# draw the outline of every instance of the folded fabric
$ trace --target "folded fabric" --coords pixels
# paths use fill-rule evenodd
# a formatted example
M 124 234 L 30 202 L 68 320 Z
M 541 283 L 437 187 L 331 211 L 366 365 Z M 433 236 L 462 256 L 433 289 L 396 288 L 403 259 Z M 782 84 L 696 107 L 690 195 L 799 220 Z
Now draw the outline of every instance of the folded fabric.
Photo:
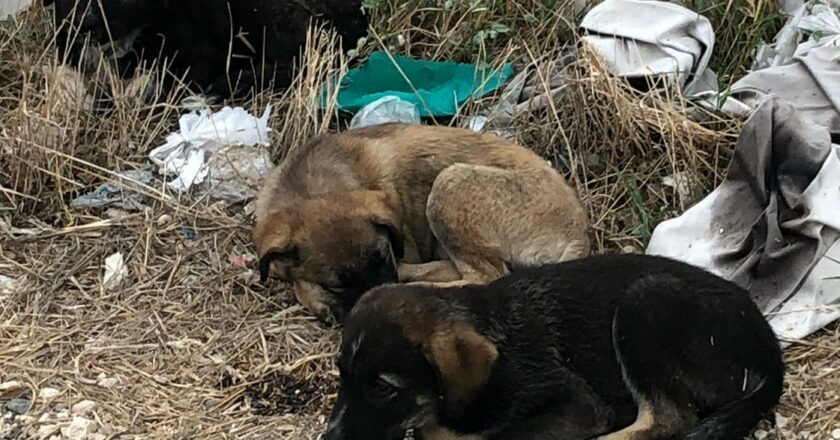
M 648 0 L 607 0 L 592 8 L 579 25 L 585 33 L 583 39 L 603 60 L 608 70 L 617 76 L 631 78 L 658 76 L 676 82 L 686 90 L 715 88 L 715 84 L 704 84 L 715 76 L 706 72 L 714 44 L 714 32 L 708 19 L 689 9 L 673 3 Z
M 791 64 L 754 71 L 735 83 L 731 88 L 730 97 L 739 101 L 752 108 L 756 107 L 765 99 L 765 95 L 773 94 L 792 104 L 805 119 L 826 128 L 831 133 L 840 133 L 840 46 L 831 45 L 808 50 L 805 55 L 794 57 Z
M 840 4 L 832 0 L 810 0 L 806 2 L 796 0 L 783 5 L 783 11 L 789 14 L 789 18 L 776 35 L 772 43 L 761 43 L 756 50 L 752 68 L 756 70 L 789 64 L 795 56 L 804 56 L 809 51 L 814 48 L 832 45 L 837 45 L 840 41 Z
M 840 189 L 840 146 L 832 144 L 828 130 L 811 122 L 791 104 L 775 96 L 764 99 L 746 122 L 737 143 L 726 179 L 710 194 L 679 217 L 660 223 L 654 231 L 646 253 L 672 257 L 707 269 L 748 289 L 780 338 L 801 339 L 840 317 Z

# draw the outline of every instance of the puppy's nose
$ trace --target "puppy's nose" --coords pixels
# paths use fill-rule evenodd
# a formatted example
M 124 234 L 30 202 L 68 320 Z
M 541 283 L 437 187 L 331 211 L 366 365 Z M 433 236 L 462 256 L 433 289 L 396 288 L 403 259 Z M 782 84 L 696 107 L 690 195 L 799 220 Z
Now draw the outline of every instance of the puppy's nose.
M 334 429 L 331 429 L 327 431 L 327 433 L 323 436 L 323 440 L 346 440 L 347 436 L 342 432 L 338 431 Z
M 328 427 L 327 431 L 322 437 L 323 440 L 348 440 L 348 437 L 341 426 L 336 424 L 331 423 Z
M 344 427 L 345 414 L 347 410 L 347 404 L 346 395 L 339 391 L 338 397 L 334 407 L 330 415 L 325 435 L 323 436 L 323 440 L 349 440 Z

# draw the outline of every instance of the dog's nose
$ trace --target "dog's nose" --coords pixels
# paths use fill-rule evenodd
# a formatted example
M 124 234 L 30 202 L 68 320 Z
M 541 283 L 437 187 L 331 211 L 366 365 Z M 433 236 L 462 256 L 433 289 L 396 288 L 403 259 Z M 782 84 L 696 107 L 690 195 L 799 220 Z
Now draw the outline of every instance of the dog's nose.
M 328 429 L 327 433 L 322 437 L 323 439 L 324 440 L 346 440 L 347 436 L 342 432 L 334 429 Z
M 322 438 L 324 440 L 347 440 L 348 438 L 342 426 L 335 424 L 331 423 L 328 427 L 326 432 Z

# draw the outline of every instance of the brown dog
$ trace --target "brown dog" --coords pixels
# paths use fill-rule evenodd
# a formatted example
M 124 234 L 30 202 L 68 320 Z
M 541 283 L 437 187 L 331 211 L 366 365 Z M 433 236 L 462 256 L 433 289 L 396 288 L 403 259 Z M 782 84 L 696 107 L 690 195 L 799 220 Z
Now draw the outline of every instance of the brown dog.
M 364 291 L 382 283 L 419 281 L 456 284 L 491 282 L 512 269 L 572 259 L 589 254 L 588 221 L 582 205 L 561 175 L 535 153 L 497 137 L 455 128 L 386 124 L 317 137 L 295 150 L 269 176 L 257 200 L 254 236 L 263 280 L 271 274 L 293 284 L 296 297 L 307 308 L 322 317 L 329 311 L 340 321 Z

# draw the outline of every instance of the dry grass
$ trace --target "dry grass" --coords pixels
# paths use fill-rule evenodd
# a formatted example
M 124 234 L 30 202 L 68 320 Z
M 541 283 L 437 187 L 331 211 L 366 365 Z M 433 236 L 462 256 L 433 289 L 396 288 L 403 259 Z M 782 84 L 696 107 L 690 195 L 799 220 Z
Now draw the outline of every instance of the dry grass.
M 118 180 L 113 171 L 144 167 L 148 151 L 176 126 L 185 90 L 175 90 L 166 98 L 144 99 L 165 72 L 153 66 L 139 73 L 134 81 L 122 81 L 102 62 L 90 82 L 56 66 L 51 27 L 43 11 L 31 11 L 18 22 L 0 27 L 0 265 L 0 273 L 18 280 L 13 291 L 0 293 L 0 382 L 20 381 L 23 396 L 33 397 L 46 386 L 62 392 L 49 402 L 38 398 L 16 432 L 24 439 L 51 423 L 37 421 L 41 413 L 85 399 L 93 400 L 100 433 L 142 438 L 317 438 L 334 391 L 336 373 L 332 361 L 339 334 L 315 322 L 280 285 L 259 286 L 254 270 L 241 262 L 252 258 L 247 207 L 226 206 L 169 192 L 161 182 L 130 185 L 141 209 L 75 210 L 68 201 L 99 183 Z M 638 94 L 609 76 L 584 47 L 569 70 L 564 94 L 550 108 L 526 113 L 513 121 L 517 138 L 555 163 L 577 187 L 592 215 L 597 251 L 641 251 L 657 221 L 682 211 L 720 181 L 739 122 L 707 115 L 701 124 L 686 117 L 679 94 Z M 551 76 L 564 42 L 574 39 L 566 11 L 542 1 L 438 2 L 410 1 L 374 1 L 375 32 L 363 49 L 382 48 L 438 59 L 447 58 L 499 64 L 504 60 L 537 68 L 540 85 Z M 840 326 L 836 325 L 786 351 L 790 364 L 786 397 L 778 411 L 790 420 L 776 438 L 791 438 L 789 432 L 808 431 L 821 440 L 840 425 Z M 283 94 L 258 94 L 252 101 L 237 103 L 258 114 L 269 104 L 274 105 L 272 154 L 276 160 L 314 134 L 339 125 L 334 109 L 317 112 L 318 87 L 348 67 L 331 34 L 313 30 L 296 84 Z M 130 271 L 121 285 L 109 289 L 102 284 L 105 257 L 121 251 Z M 681 194 L 663 182 L 666 176 L 683 176 L 691 191 Z M 468 114 L 489 104 L 484 102 L 464 110 Z

